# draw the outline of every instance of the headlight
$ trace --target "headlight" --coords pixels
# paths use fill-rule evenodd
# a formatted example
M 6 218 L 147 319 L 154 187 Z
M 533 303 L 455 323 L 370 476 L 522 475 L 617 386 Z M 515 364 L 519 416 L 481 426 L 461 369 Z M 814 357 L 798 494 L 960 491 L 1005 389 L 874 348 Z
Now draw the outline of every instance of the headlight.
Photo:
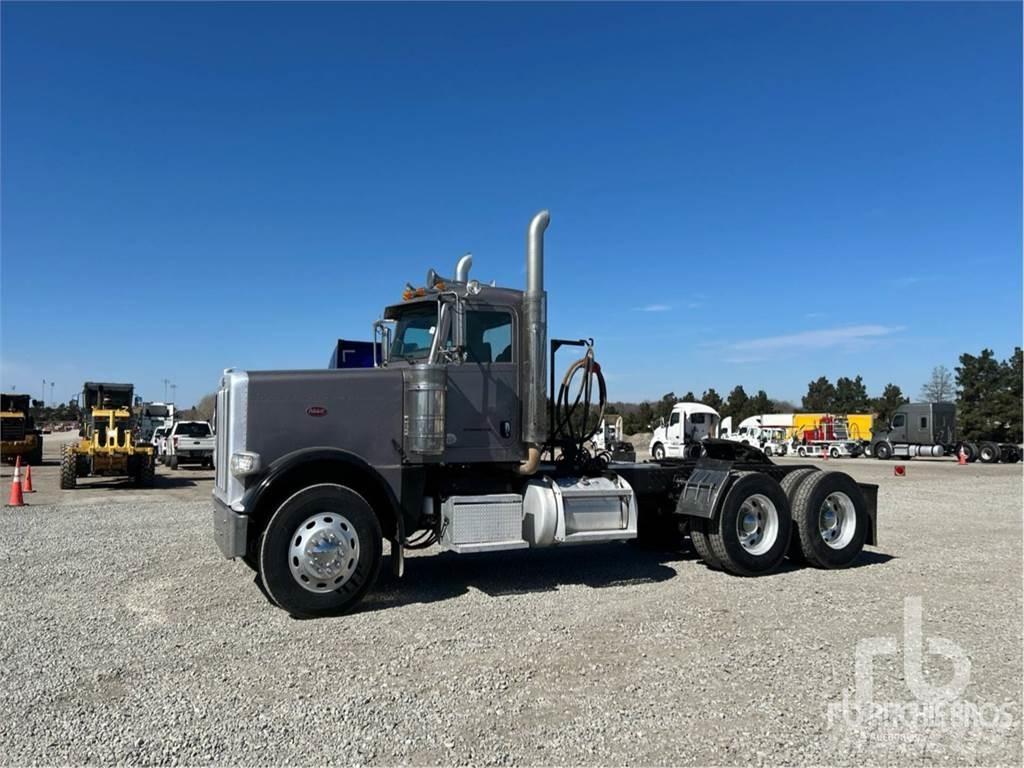
M 242 477 L 253 474 L 259 471 L 260 467 L 260 458 L 259 454 L 251 452 L 237 452 L 232 454 L 230 461 L 230 472 L 237 477 Z

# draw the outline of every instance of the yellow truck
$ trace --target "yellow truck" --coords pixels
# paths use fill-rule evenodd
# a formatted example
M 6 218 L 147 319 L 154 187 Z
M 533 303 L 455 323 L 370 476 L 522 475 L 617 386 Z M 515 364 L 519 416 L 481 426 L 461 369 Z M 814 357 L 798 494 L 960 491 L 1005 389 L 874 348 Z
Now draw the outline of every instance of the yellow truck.
M 20 455 L 23 464 L 38 466 L 42 463 L 43 437 L 41 430 L 36 428 L 31 413 L 31 399 L 30 395 L 8 394 L 0 394 L 0 456 L 6 463 L 14 463 Z

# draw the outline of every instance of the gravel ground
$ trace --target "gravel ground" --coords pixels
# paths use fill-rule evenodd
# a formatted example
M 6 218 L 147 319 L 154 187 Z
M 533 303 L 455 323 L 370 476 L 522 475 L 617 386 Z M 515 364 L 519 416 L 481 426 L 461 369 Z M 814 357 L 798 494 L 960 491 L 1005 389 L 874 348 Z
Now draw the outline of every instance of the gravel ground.
M 773 576 L 744 580 L 708 570 L 688 552 L 661 554 L 623 545 L 478 556 L 427 554 L 411 558 L 401 583 L 386 573 L 357 615 L 317 621 L 294 621 L 265 601 L 244 564 L 221 559 L 212 542 L 210 503 L 177 499 L 76 503 L 75 498 L 3 512 L 0 518 L 0 676 L 0 763 L 41 763 L 646 764 L 1021 764 L 1022 599 L 1022 489 L 1020 468 L 914 461 L 906 478 L 893 478 L 891 463 L 832 462 L 863 480 L 880 481 L 881 543 L 849 571 L 827 572 L 789 567 Z M 959 701 L 989 715 L 986 727 L 950 727 L 926 718 L 884 727 L 845 722 L 834 711 L 855 688 L 854 650 L 859 640 L 892 636 L 901 653 L 875 660 L 873 701 L 913 704 L 914 666 L 904 667 L 904 598 L 921 598 L 924 642 L 944 638 L 962 649 L 971 666 Z M 940 687 L 954 675 L 951 661 L 925 652 L 925 680 Z M 193 498 L 205 498 L 210 483 L 197 481 Z

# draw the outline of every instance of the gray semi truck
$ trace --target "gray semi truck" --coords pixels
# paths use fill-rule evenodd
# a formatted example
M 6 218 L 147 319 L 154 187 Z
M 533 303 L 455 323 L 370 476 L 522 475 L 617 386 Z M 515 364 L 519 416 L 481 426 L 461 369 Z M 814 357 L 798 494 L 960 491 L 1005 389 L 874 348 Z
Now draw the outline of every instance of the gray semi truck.
M 988 441 L 973 442 L 960 439 L 958 434 L 956 404 L 947 402 L 930 403 L 911 403 L 900 405 L 892 415 L 887 425 L 877 424 L 872 431 L 871 451 L 877 459 L 958 456 L 962 450 L 968 462 L 994 463 L 998 462 L 1015 463 L 1021 460 L 1021 451 L 1017 445 Z
M 373 331 L 381 353 L 370 368 L 293 371 L 224 371 L 217 393 L 214 536 L 224 556 L 241 559 L 254 570 L 268 598 L 293 615 L 307 617 L 341 613 L 351 608 L 371 589 L 383 561 L 383 540 L 390 541 L 391 566 L 398 577 L 405 572 L 405 551 L 429 547 L 477 558 L 501 550 L 570 546 L 639 539 L 669 547 L 683 546 L 687 536 L 707 566 L 746 577 L 772 572 L 786 556 L 822 568 L 845 567 L 876 540 L 877 486 L 856 482 L 846 474 L 796 465 L 776 466 L 758 449 L 727 441 L 705 440 L 703 456 L 639 463 L 617 461 L 584 448 L 602 418 L 607 390 L 590 340 L 548 340 L 543 238 L 550 217 L 542 210 L 527 227 L 526 291 L 488 285 L 470 278 L 471 256 L 461 258 L 451 279 L 429 270 L 424 286 L 407 286 L 400 302 L 387 307 Z M 554 374 L 558 349 L 580 349 L 556 392 Z

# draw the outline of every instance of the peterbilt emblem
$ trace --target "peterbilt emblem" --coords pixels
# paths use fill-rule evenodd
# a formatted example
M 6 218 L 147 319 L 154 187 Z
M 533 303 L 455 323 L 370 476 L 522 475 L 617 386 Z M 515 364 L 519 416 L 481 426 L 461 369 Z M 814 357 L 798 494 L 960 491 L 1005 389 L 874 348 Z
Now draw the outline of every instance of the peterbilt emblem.
M 322 406 L 311 406 L 305 410 L 308 416 L 315 417 L 321 417 L 326 416 L 328 412 L 326 408 Z

